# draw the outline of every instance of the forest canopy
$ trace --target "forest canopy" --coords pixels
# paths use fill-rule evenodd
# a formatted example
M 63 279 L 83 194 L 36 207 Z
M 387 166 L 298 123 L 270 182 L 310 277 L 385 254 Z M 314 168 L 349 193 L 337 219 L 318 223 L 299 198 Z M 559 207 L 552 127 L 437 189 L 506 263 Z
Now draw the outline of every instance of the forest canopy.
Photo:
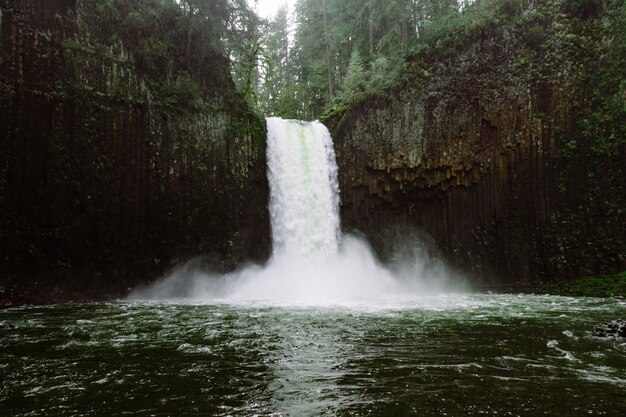
M 555 30 L 552 17 L 563 16 L 562 21 L 571 22 L 571 31 L 579 30 L 584 21 L 600 17 L 603 11 L 623 9 L 623 0 L 331 0 L 298 0 L 292 12 L 283 7 L 272 19 L 258 21 L 256 31 L 249 32 L 254 40 L 257 67 L 253 77 L 246 78 L 247 86 L 237 74 L 239 89 L 249 94 L 252 103 L 265 114 L 309 120 L 319 117 L 334 107 L 351 103 L 421 76 L 433 61 L 443 61 L 456 51 L 461 51 L 470 42 L 505 29 L 522 38 L 525 45 L 554 52 L 545 35 Z M 236 63 L 235 68 L 241 67 L 242 63 Z
M 120 0 L 106 0 L 95 3 L 98 17 L 111 34 L 125 40 L 140 68 L 162 69 L 165 76 L 171 66 L 201 73 L 222 56 L 228 59 L 232 78 L 238 90 L 252 108 L 265 115 L 308 120 L 318 118 L 334 108 L 345 106 L 426 76 L 435 63 L 444 61 L 476 40 L 505 29 L 513 31 L 514 36 L 522 37 L 527 49 L 537 51 L 542 48 L 554 53 L 554 43 L 547 34 L 559 30 L 549 17 L 558 15 L 572 18 L 571 30 L 578 30 L 581 22 L 599 17 L 604 9 L 620 10 L 624 8 L 622 0 L 297 0 L 293 11 L 284 6 L 270 19 L 261 19 L 251 10 L 255 0 L 143 0 L 131 3 Z M 201 88 L 190 81 L 180 80 L 180 95 L 194 98 Z M 206 79 L 203 84 L 225 82 Z M 522 67 L 529 57 L 520 56 Z

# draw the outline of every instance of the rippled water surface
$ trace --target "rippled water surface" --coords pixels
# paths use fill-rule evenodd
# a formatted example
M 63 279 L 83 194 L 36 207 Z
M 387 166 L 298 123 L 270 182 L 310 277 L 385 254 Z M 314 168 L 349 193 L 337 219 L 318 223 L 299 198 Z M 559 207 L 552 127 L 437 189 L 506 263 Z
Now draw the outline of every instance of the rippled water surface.
M 543 296 L 474 294 L 391 301 L 374 307 L 362 305 L 317 307 L 275 306 L 254 304 L 112 303 L 55 306 L 2 310 L 0 318 L 0 416 L 70 416 L 167 415 L 240 416 L 263 415 L 318 416 L 323 415 L 362 416 L 581 415 L 626 415 L 626 346 L 623 341 L 597 338 L 592 335 L 594 323 L 626 316 L 626 304 L 620 300 Z

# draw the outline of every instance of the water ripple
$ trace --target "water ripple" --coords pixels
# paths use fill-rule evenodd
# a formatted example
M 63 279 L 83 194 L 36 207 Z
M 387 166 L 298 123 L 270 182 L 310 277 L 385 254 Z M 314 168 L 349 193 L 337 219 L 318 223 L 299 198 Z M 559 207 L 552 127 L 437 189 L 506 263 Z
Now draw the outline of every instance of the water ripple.
M 262 304 L 189 304 L 169 301 L 48 306 L 0 311 L 0 322 L 12 324 L 2 331 L 0 363 L 0 414 L 13 416 L 74 415 L 173 415 L 258 416 L 449 415 L 620 415 L 626 408 L 626 355 L 623 342 L 597 338 L 591 334 L 594 323 L 625 316 L 626 308 L 621 300 L 518 295 L 469 294 L 412 298 L 372 307 L 364 305 L 285 307 Z

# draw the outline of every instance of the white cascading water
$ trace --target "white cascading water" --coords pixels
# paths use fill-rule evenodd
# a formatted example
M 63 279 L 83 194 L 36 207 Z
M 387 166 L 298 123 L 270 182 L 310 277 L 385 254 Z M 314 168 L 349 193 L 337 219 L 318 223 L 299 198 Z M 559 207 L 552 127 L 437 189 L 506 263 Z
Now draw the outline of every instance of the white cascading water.
M 151 286 L 133 292 L 129 299 L 185 299 L 234 303 L 264 303 L 284 305 L 355 305 L 396 307 L 401 300 L 413 302 L 416 296 L 429 292 L 460 287 L 450 280 L 449 270 L 440 262 L 421 251 L 419 241 L 412 240 L 398 251 L 398 261 L 391 268 L 380 265 L 365 241 L 351 236 L 340 236 L 339 193 L 336 162 L 331 135 L 321 122 L 303 122 L 272 117 L 267 119 L 268 136 L 267 142 L 268 177 L 270 188 L 269 208 L 272 230 L 273 252 L 271 259 L 264 266 L 248 265 L 226 275 L 211 274 L 201 270 L 192 262 L 176 269 L 166 277 Z
M 324 125 L 317 121 L 309 123 L 272 117 L 267 119 L 267 156 L 270 197 L 269 207 L 271 222 L 274 255 L 295 254 L 308 258 L 327 259 L 337 252 L 340 238 L 339 197 L 336 160 L 330 133 Z

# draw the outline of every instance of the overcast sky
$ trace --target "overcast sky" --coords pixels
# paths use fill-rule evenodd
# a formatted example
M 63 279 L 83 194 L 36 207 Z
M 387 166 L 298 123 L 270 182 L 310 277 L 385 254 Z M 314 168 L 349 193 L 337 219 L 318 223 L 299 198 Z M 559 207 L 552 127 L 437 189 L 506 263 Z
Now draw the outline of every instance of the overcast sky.
M 286 4 L 289 6 L 289 12 L 291 13 L 295 4 L 296 0 L 257 0 L 256 10 L 260 17 L 266 18 L 271 17 L 275 14 L 281 5 Z M 255 8 L 255 0 L 248 0 L 252 7 Z

